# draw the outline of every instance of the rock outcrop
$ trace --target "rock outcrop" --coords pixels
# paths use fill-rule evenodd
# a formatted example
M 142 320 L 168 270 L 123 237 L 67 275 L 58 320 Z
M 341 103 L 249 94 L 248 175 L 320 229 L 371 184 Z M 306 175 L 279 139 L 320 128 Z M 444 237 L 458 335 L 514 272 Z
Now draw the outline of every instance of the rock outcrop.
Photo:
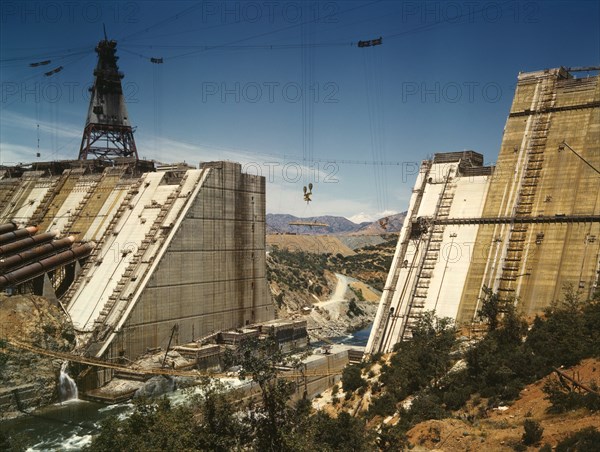
M 58 401 L 57 384 L 62 361 L 23 350 L 14 349 L 6 343 L 12 339 L 38 347 L 55 351 L 68 352 L 75 347 L 75 332 L 66 314 L 45 298 L 32 295 L 16 295 L 10 296 L 0 295 L 0 340 L 2 344 L 0 351 L 0 359 L 3 363 L 0 367 L 0 413 L 3 418 L 14 417 L 23 412 Z

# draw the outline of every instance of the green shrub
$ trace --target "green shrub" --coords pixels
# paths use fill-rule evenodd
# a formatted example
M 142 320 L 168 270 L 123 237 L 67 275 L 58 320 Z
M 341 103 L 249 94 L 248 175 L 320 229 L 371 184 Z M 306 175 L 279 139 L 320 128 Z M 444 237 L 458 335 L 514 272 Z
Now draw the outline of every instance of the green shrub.
M 396 354 L 391 357 L 390 364 L 382 366 L 380 380 L 396 398 L 399 401 L 427 387 L 433 382 L 439 381 L 451 367 L 452 363 L 449 353 L 456 342 L 455 335 L 455 330 L 452 325 L 450 319 L 438 319 L 433 312 L 425 312 L 412 331 L 412 340 L 398 343 L 395 347 Z
M 371 417 L 380 415 L 378 416 L 386 417 L 393 414 L 396 410 L 396 403 L 394 399 L 391 394 L 387 393 L 383 393 L 378 397 L 373 398 L 370 406 L 368 412 Z
M 361 368 L 356 365 L 349 365 L 344 368 L 342 375 L 342 382 L 344 389 L 348 394 L 362 387 L 366 387 L 367 383 L 362 377 L 361 372 Z
M 359 301 L 365 301 L 365 299 L 361 289 L 356 289 L 350 286 L 349 285 L 350 290 L 354 293 Z
M 415 425 L 421 422 L 432 419 L 445 419 L 449 414 L 443 407 L 440 399 L 436 395 L 425 393 L 420 393 L 413 401 L 409 410 L 403 414 L 410 423 L 411 425 Z
M 469 386 L 457 386 L 453 385 L 449 386 L 449 390 L 444 391 L 442 397 L 443 402 L 447 409 L 452 410 L 457 410 L 466 404 L 472 392 L 472 388 Z
M 383 355 L 381 352 L 376 352 L 378 353 L 374 353 L 370 356 L 369 361 L 370 363 L 374 364 L 380 361 Z
M 376 394 L 380 392 L 382 387 L 380 382 L 376 381 L 372 384 L 371 388 L 372 394 Z
M 392 426 L 386 425 L 382 425 L 381 430 L 378 436 L 376 443 L 379 451 L 386 452 L 395 452 L 402 450 L 410 449 L 411 447 L 408 442 L 405 429 L 398 425 Z
M 348 310 L 348 314 L 350 317 L 355 316 L 364 315 L 364 311 L 359 307 L 354 299 L 351 299 L 349 303 Z
M 539 422 L 529 419 L 524 420 L 524 432 L 522 436 L 522 443 L 527 446 L 539 444 L 541 440 L 543 433 L 544 429 L 540 426 Z
M 315 431 L 313 448 L 304 442 L 300 448 L 294 450 L 352 451 L 371 451 L 371 433 L 367 430 L 363 421 L 359 418 L 355 418 L 345 412 L 341 412 L 335 419 L 331 417 L 321 411 L 311 418 Z M 287 450 L 285 449 L 276 449 L 279 450 Z
M 546 399 L 550 401 L 551 405 L 547 411 L 551 413 L 561 413 L 580 408 L 586 408 L 592 411 L 600 410 L 600 396 L 594 392 L 580 393 L 572 390 L 562 385 L 557 379 L 553 378 L 545 382 L 543 390 L 546 394 Z M 592 383 L 592 389 L 596 390 L 596 385 Z
M 579 294 L 574 291 L 572 287 L 567 287 L 563 301 L 555 303 L 545 310 L 545 319 L 536 318 L 527 339 L 527 343 L 535 354 L 542 358 L 547 366 L 571 366 L 576 364 L 582 359 L 595 356 L 600 356 L 600 300 L 590 300 L 583 302 L 578 299 Z
M 558 452 L 578 452 L 597 451 L 600 443 L 600 432 L 594 427 L 588 427 L 573 434 L 557 444 L 555 451 Z

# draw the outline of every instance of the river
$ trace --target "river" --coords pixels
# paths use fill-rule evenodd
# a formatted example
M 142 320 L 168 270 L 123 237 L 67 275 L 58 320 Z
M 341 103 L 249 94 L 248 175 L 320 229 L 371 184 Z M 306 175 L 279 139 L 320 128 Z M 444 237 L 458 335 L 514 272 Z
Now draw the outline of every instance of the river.
M 21 434 L 26 438 L 28 444 L 34 444 L 27 450 L 32 452 L 54 450 L 77 451 L 90 443 L 93 434 L 97 433 L 101 421 L 110 415 L 127 416 L 134 406 L 130 403 L 113 405 L 109 406 L 97 403 L 78 400 L 72 400 L 42 408 L 29 415 L 17 419 L 0 422 L 0 431 Z M 371 326 L 346 336 L 329 339 L 333 342 L 351 345 L 365 346 L 371 330 Z M 181 401 L 189 392 L 176 391 L 168 396 L 176 402 Z
M 11 420 L 0 422 L 0 428 L 5 433 L 19 434 L 26 443 L 30 445 L 29 451 L 68 450 L 79 450 L 90 442 L 93 434 L 97 432 L 101 421 L 109 415 L 124 415 L 133 408 L 131 404 L 106 405 L 79 400 L 71 400 L 63 403 L 53 405 L 36 410 L 31 415 Z
M 369 326 L 363 329 L 356 331 L 349 335 L 335 338 L 330 338 L 329 340 L 336 343 L 351 345 L 362 346 L 366 346 L 372 327 L 372 323 Z

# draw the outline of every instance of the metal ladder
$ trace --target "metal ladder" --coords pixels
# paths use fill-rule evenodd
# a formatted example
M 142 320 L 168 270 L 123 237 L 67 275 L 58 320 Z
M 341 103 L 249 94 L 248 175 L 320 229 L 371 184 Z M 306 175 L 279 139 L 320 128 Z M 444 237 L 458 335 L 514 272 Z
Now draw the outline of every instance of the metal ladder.
M 68 290 L 61 299 L 61 301 L 66 307 L 70 301 L 82 282 L 87 276 L 89 269 L 98 262 L 100 253 L 105 242 L 108 236 L 112 235 L 115 227 L 125 211 L 129 208 L 129 205 L 134 196 L 139 192 L 139 188 L 143 182 L 143 178 L 139 178 L 130 188 L 127 194 L 121 203 L 115 214 L 105 229 L 103 235 L 97 243 L 92 252 L 89 256 L 79 275 Z
M 557 80 L 556 77 L 546 77 L 540 81 L 540 95 L 536 106 L 535 121 L 532 127 L 532 131 L 527 144 L 527 160 L 521 176 L 519 192 L 513 210 L 513 217 L 517 218 L 530 217 L 533 211 L 533 206 L 537 192 L 537 188 L 543 167 L 544 157 L 551 115 L 548 111 L 554 104 L 556 95 L 555 90 Z M 498 292 L 501 299 L 506 301 L 514 297 L 516 291 L 515 284 L 519 275 L 530 225 L 526 223 L 519 223 L 512 226 L 508 241 L 508 247 L 502 265 L 502 271 L 498 288 Z
M 420 259 L 418 266 L 418 272 L 412 285 L 409 301 L 404 314 L 400 315 L 404 320 L 400 337 L 401 341 L 410 338 L 412 329 L 418 321 L 423 312 L 433 270 L 439 258 L 445 225 L 436 225 L 434 222 L 440 218 L 448 218 L 454 195 L 455 184 L 451 182 L 453 180 L 452 173 L 453 169 L 451 168 L 445 178 L 444 185 L 441 192 L 432 217 L 429 231 L 425 240 L 425 247 Z
M 95 178 L 90 181 L 91 182 L 86 191 L 85 195 L 74 210 L 70 212 L 68 221 L 63 228 L 62 232 L 65 234 L 71 234 L 71 229 L 74 224 L 80 216 L 81 213 L 90 199 L 94 193 L 102 178 L 102 176 L 98 177 L 100 178 Z
M 5 207 L 12 198 L 15 192 L 20 185 L 18 180 L 15 180 L 8 183 L 2 184 L 10 186 L 7 189 L 3 190 L 4 194 L 0 200 L 0 216 Z M 6 218 L 7 222 L 11 218 Z
M 54 180 L 52 184 L 46 192 L 42 199 L 40 203 L 32 215 L 31 220 L 31 224 L 37 224 L 41 223 L 44 217 L 49 209 L 51 203 L 57 193 L 61 190 L 69 176 L 72 170 L 68 169 L 63 171 L 62 175 Z
M 160 210 L 150 229 L 145 235 L 138 248 L 132 257 L 121 278 L 102 309 L 97 319 L 94 320 L 94 329 L 108 331 L 107 329 L 103 329 L 103 325 L 125 290 L 133 275 L 140 263 L 151 263 L 153 256 L 149 259 L 145 261 L 142 259 L 150 245 L 161 239 L 164 234 L 161 230 L 161 226 L 168 213 L 181 192 L 184 184 L 187 178 L 187 173 L 181 180 L 177 187 L 167 198 L 164 204 L 151 204 L 145 207 L 146 209 L 151 208 L 159 208 Z M 99 339 L 105 339 L 100 334 Z
M 410 228 L 406 234 L 406 239 L 401 243 L 399 252 L 395 264 L 396 264 L 393 276 L 390 285 L 384 288 L 382 299 L 382 315 L 376 328 L 372 348 L 374 350 L 380 351 L 383 334 L 388 320 L 388 315 L 394 294 L 399 278 L 402 266 L 401 265 L 405 258 L 410 240 Z M 423 164 L 424 174 L 421 185 L 417 192 L 417 197 L 412 212 L 413 216 L 417 214 L 421 203 L 431 168 L 432 162 L 426 160 Z M 411 228 L 411 221 L 407 221 L 408 227 Z

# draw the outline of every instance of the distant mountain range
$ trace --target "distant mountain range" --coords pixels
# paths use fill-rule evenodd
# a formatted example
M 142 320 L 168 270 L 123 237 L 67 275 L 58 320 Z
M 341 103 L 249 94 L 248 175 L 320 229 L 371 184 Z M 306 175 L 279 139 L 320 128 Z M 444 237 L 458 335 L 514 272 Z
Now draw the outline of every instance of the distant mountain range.
M 336 216 L 321 216 L 305 218 L 300 218 L 292 215 L 284 214 L 266 214 L 267 234 L 284 233 L 293 233 L 309 235 L 328 235 L 332 234 L 355 235 L 376 235 L 387 233 L 398 232 L 401 228 L 407 212 L 396 214 L 382 218 L 373 222 L 363 222 L 358 224 L 351 221 L 344 217 Z M 329 227 L 317 226 L 307 226 L 289 225 L 294 222 L 319 223 L 327 224 Z

